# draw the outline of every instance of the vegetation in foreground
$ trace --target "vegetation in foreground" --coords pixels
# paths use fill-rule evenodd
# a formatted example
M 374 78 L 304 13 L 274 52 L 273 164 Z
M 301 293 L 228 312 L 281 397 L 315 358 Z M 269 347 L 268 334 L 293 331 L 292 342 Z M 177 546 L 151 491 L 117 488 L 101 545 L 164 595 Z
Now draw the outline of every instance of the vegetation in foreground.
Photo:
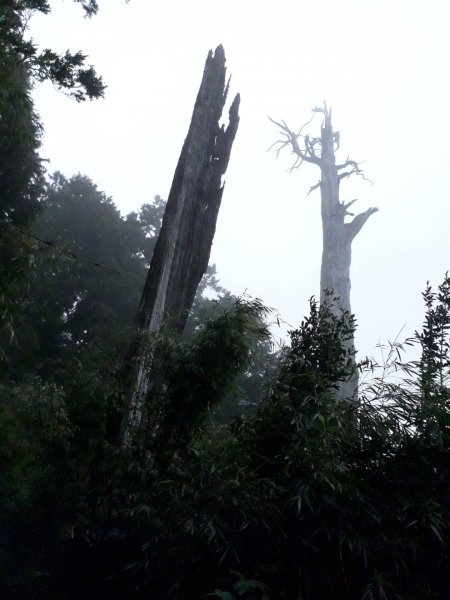
M 214 407 L 227 400 L 239 373 L 248 371 L 256 340 L 268 337 L 263 322 L 267 310 L 258 302 L 239 300 L 225 308 L 218 305 L 215 316 L 199 324 L 188 341 L 166 334 L 149 340 L 159 361 L 151 365 L 156 397 L 148 396 L 148 422 L 158 420 L 158 436 L 145 437 L 145 426 L 138 442 L 121 451 L 113 431 L 121 396 L 121 379 L 101 349 L 82 363 L 74 359 L 62 365 L 63 380 L 37 378 L 3 385 L 0 422 L 2 445 L 1 576 L 3 597 L 124 598 L 128 597 L 189 598 L 355 598 L 445 598 L 448 580 L 447 517 L 450 430 L 447 380 L 449 364 L 450 282 L 448 276 L 436 294 L 429 288 L 425 291 L 426 315 L 422 331 L 407 343 L 420 346 L 420 359 L 405 364 L 401 360 L 401 345 L 393 345 L 382 377 L 373 377 L 357 404 L 339 400 L 334 392 L 353 364 L 344 340 L 353 333 L 354 323 L 350 315 L 333 316 L 328 305 L 311 300 L 310 314 L 291 335 L 291 345 L 283 350 L 259 408 L 253 414 L 219 425 L 211 415 Z
M 332 315 L 327 305 L 311 301 L 311 310 L 274 365 L 265 319 L 268 311 L 258 302 L 226 298 L 213 306 L 199 296 L 187 336 L 181 338 L 168 333 L 148 339 L 154 360 L 149 364 L 155 384 L 146 400 L 146 420 L 135 441 L 123 450 L 119 434 L 127 383 L 118 358 L 131 335 L 128 329 L 161 217 L 159 200 L 122 220 L 112 201 L 81 175 L 69 180 L 60 175 L 46 181 L 39 150 L 41 127 L 29 93 L 34 82 L 48 80 L 79 101 L 103 96 L 104 84 L 80 52 L 59 55 L 48 49 L 40 52 L 25 36 L 30 11 L 50 12 L 47 0 L 5 1 L 0 23 L 0 460 L 0 596 L 9 599 L 167 598 L 278 599 L 419 599 L 448 597 L 449 366 L 450 282 L 447 276 L 436 294 L 428 287 L 424 293 L 426 313 L 423 329 L 410 342 L 419 346 L 419 359 L 403 364 L 400 345 L 394 344 L 378 378 L 375 373 L 356 404 L 339 401 L 335 392 L 353 365 L 347 342 L 355 326 L 350 314 Z M 258 408 L 234 419 L 225 418 L 238 382 L 247 389 L 247 399 Z M 97 11 L 97 2 L 77 0 L 89 16 Z

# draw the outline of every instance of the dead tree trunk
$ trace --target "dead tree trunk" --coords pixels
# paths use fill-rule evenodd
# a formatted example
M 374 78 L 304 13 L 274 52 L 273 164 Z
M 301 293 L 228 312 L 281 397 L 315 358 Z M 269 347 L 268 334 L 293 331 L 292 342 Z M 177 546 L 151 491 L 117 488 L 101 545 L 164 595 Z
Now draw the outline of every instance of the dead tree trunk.
M 320 283 L 320 295 L 321 303 L 325 300 L 327 292 L 331 292 L 336 298 L 333 307 L 336 312 L 343 310 L 351 314 L 350 294 L 351 284 L 350 278 L 351 248 L 352 242 L 370 216 L 379 209 L 373 208 L 355 216 L 347 210 L 356 200 L 345 203 L 340 200 L 340 182 L 354 174 L 364 177 L 359 163 L 348 158 L 341 164 L 336 164 L 336 153 L 340 144 L 340 134 L 332 130 L 331 111 L 325 104 L 323 108 L 313 109 L 313 118 L 296 133 L 289 129 L 285 122 L 272 121 L 279 127 L 284 138 L 275 142 L 274 146 L 278 146 L 277 153 L 288 145 L 296 158 L 291 171 L 300 167 L 303 162 L 315 164 L 320 170 L 320 181 L 311 188 L 309 193 L 320 187 L 321 195 L 321 210 L 323 237 L 323 247 Z M 355 367 L 348 382 L 343 382 L 340 388 L 340 396 L 349 399 L 356 399 L 358 383 L 358 375 Z M 310 124 L 316 113 L 323 113 L 321 136 L 317 138 L 302 134 L 303 129 Z M 345 341 L 346 347 L 354 353 L 354 338 Z M 352 221 L 346 222 L 347 215 L 353 217 Z
M 190 126 L 175 172 L 164 215 L 161 230 L 157 241 L 136 319 L 136 326 L 140 332 L 148 333 L 159 332 L 165 324 L 169 324 L 175 331 L 182 332 L 199 283 L 207 268 L 224 187 L 222 179 L 226 171 L 239 120 L 238 110 L 240 98 L 236 95 L 229 112 L 229 123 L 227 127 L 218 125 L 227 98 L 228 86 L 225 82 L 226 70 L 223 46 L 219 46 L 214 53 L 210 50 L 206 62 L 203 77 L 195 104 Z M 132 371 L 132 397 L 130 403 L 126 437 L 140 424 L 142 417 L 142 408 L 151 380 L 151 375 L 145 367 L 148 360 L 144 344 L 138 342 L 131 353 Z

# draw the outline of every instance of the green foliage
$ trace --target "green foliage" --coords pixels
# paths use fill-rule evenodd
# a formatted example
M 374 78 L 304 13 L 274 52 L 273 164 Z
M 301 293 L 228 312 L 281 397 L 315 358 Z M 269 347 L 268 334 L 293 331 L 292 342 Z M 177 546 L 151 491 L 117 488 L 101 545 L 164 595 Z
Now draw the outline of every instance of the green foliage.
M 46 188 L 42 211 L 33 227 L 32 234 L 47 244 L 36 244 L 34 250 L 34 269 L 25 280 L 26 285 L 10 296 L 22 304 L 22 319 L 17 319 L 16 328 L 17 346 L 13 348 L 10 375 L 17 379 L 30 372 L 45 377 L 55 373 L 56 361 L 64 361 L 89 349 L 117 346 L 126 328 L 132 324 L 145 279 L 146 271 L 160 226 L 164 203 L 158 196 L 152 204 L 143 205 L 139 211 L 122 218 L 112 201 L 87 178 L 80 175 L 67 179 L 57 172 L 50 180 Z M 11 260 L 17 260 L 14 251 Z
M 355 327 L 354 317 L 343 311 L 336 318 L 333 313 L 333 307 L 336 299 L 329 295 L 320 306 L 312 297 L 310 301 L 310 315 L 303 320 L 298 330 L 290 332 L 291 346 L 283 363 L 279 379 L 281 386 L 287 387 L 287 392 L 294 389 L 298 392 L 300 397 L 309 396 L 317 398 L 338 388 L 340 382 L 348 378 L 351 372 L 354 351 L 346 346 L 346 342 L 352 338 Z
M 0 386 L 0 433 L 2 441 L 0 448 L 1 489 L 0 506 L 0 596 L 6 598 L 46 598 L 53 594 L 58 581 L 56 571 L 59 567 L 65 543 L 76 534 L 86 539 L 86 530 L 94 536 L 100 512 L 104 519 L 105 507 L 96 501 L 107 496 L 112 450 L 106 439 L 107 424 L 116 393 L 114 381 L 114 362 L 102 352 L 101 361 L 99 355 L 92 355 L 90 365 L 85 356 L 84 367 L 76 359 L 65 364 L 64 386 L 35 379 L 27 383 Z
M 43 171 L 41 162 L 38 155 L 38 150 L 41 140 L 41 128 L 30 96 L 28 78 L 23 64 L 15 64 L 10 59 L 2 61 L 0 57 L 0 217 L 0 222 L 3 223 L 0 235 L 3 235 L 6 222 L 21 226 L 28 225 L 38 213 L 40 196 L 43 180 Z
M 267 328 L 266 318 L 275 311 L 271 309 L 261 311 L 259 326 L 254 327 L 254 333 L 247 331 L 250 343 L 248 367 L 236 377 L 234 387 L 218 406 L 212 411 L 212 419 L 218 423 L 227 423 L 236 417 L 252 414 L 261 402 L 267 385 L 276 367 L 277 355 L 273 347 L 272 338 L 255 334 L 259 330 Z M 236 303 L 242 300 L 230 294 L 219 285 L 215 273 L 215 266 L 211 265 L 201 282 L 194 303 L 183 337 L 189 339 L 207 321 L 216 317 L 223 311 L 232 310 Z M 211 300 L 201 294 L 209 291 L 218 295 L 218 299 Z
M 0 64 L 11 69 L 12 63 L 22 66 L 30 82 L 50 80 L 58 89 L 63 90 L 78 101 L 103 97 L 105 87 L 100 77 L 97 76 L 92 66 L 85 66 L 86 57 L 80 52 L 72 53 L 68 51 L 60 55 L 47 48 L 39 52 L 33 41 L 25 37 L 28 19 L 34 10 L 46 14 L 51 12 L 50 4 L 45 0 L 24 0 L 20 2 L 13 0 L 2 0 L 2 18 L 0 22 L 0 38 L 2 42 L 2 49 L 0 53 Z M 98 8 L 96 1 L 83 2 L 79 0 L 74 0 L 82 4 L 86 14 L 90 16 L 97 12 Z M 3 113 L 4 101 L 0 105 L 0 112 Z
M 246 371 L 250 364 L 252 348 L 260 341 L 268 339 L 269 334 L 264 318 L 270 312 L 257 300 L 249 301 L 237 298 L 231 304 L 214 301 L 213 317 L 197 324 L 195 335 L 186 341 L 167 332 L 149 337 L 146 353 L 149 359 L 146 367 L 151 373 L 152 387 L 145 400 L 144 411 L 148 418 L 142 420 L 141 431 L 136 434 L 138 439 L 147 438 L 148 442 L 144 442 L 145 452 L 153 453 L 156 463 L 166 463 L 177 450 L 184 447 L 198 424 L 223 400 L 233 394 L 236 376 Z
M 146 480 L 145 487 L 137 491 L 127 512 L 127 531 L 135 523 L 136 541 L 142 545 L 143 559 L 133 562 L 133 577 L 143 591 L 158 590 L 161 598 L 199 597 L 209 589 L 230 598 L 236 594 L 234 572 L 239 570 L 267 586 L 269 598 L 423 598 L 442 597 L 447 583 L 445 500 L 447 494 L 449 410 L 448 403 L 429 402 L 427 418 L 442 424 L 439 438 L 430 438 L 425 428 L 418 427 L 418 416 L 423 415 L 423 374 L 429 349 L 434 347 L 442 328 L 434 328 L 435 334 L 423 336 L 427 329 L 415 336 L 423 351 L 421 361 L 404 364 L 394 359 L 397 374 L 402 368 L 406 376 L 401 385 L 384 378 L 374 380 L 357 406 L 340 400 L 335 388 L 351 366 L 344 342 L 353 325 L 348 315 L 334 316 L 328 308 L 311 301 L 311 315 L 292 336 L 294 344 L 285 351 L 271 392 L 255 416 L 213 429 L 205 425 L 190 441 L 187 453 L 171 450 L 172 458 L 164 474 Z M 438 303 L 446 305 L 449 297 L 444 284 Z M 428 304 L 426 323 L 437 308 Z M 415 379 L 409 375 L 417 367 Z
M 1 480 L 0 555 L 0 595 L 6 598 L 34 596 L 31 590 L 33 563 L 40 562 L 43 567 L 45 553 L 50 555 L 52 546 L 60 537 L 62 532 L 59 528 L 60 516 L 64 509 L 60 484 L 68 465 L 68 453 L 70 440 L 74 432 L 67 413 L 64 394 L 60 387 L 35 381 L 29 384 L 9 388 L 4 386 L 0 387 L 0 432 L 2 440 L 0 455 Z
M 48 181 L 42 201 L 42 211 L 36 220 L 30 233 L 42 242 L 31 245 L 29 237 L 22 237 L 33 249 L 33 269 L 29 276 L 17 278 L 18 288 L 11 296 L 16 304 L 20 302 L 22 318 L 16 317 L 15 336 L 17 343 L 12 352 L 10 375 L 17 380 L 30 373 L 55 378 L 63 365 L 74 356 L 83 361 L 83 355 L 93 349 L 117 347 L 129 334 L 141 295 L 166 203 L 157 195 L 152 203 L 143 204 L 139 210 L 122 217 L 111 199 L 86 176 L 77 175 L 69 179 L 57 172 Z M 199 288 L 186 337 L 191 337 L 199 327 L 200 321 L 215 311 L 213 302 L 201 296 L 201 292 L 223 293 L 212 265 L 203 279 Z M 29 268 L 24 259 L 22 277 Z
M 43 178 L 43 171 L 37 151 L 40 144 L 41 131 L 29 94 L 26 73 L 22 65 L 16 64 L 8 57 L 3 57 L 0 49 L 0 363 L 7 358 L 15 333 L 14 320 L 20 318 L 23 294 L 18 293 L 24 288 L 24 277 L 33 265 L 34 245 L 15 226 L 27 226 L 37 215 L 39 208 L 39 201 Z M 2 25 L 0 21 L 0 37 Z
M 238 576 L 238 581 L 233 586 L 233 593 L 217 589 L 212 593 L 207 595 L 216 598 L 221 598 L 224 600 L 235 600 L 241 597 L 265 600 L 269 600 L 269 597 L 266 592 L 267 586 L 254 579 L 247 579 L 242 573 L 235 572 L 235 575 Z
M 42 129 L 31 98 L 30 91 L 36 82 L 51 81 L 56 87 L 79 101 L 102 97 L 106 88 L 92 66 L 85 65 L 86 58 L 81 52 L 58 54 L 47 48 L 40 52 L 32 40 L 26 37 L 29 17 L 36 11 L 47 14 L 51 11 L 50 4 L 47 0 L 3 0 L 0 4 L 0 262 L 1 266 L 0 273 L 0 362 L 9 355 L 10 345 L 6 338 L 13 338 L 15 331 L 15 322 L 20 316 L 20 311 L 15 309 L 17 287 L 21 285 L 21 276 L 33 260 L 33 249 L 17 227 L 23 228 L 30 225 L 39 212 L 44 178 L 44 168 L 38 152 L 41 142 Z M 87 16 L 95 14 L 98 9 L 96 0 L 74 0 L 81 4 Z
M 85 56 L 80 52 L 72 53 L 68 51 L 60 55 L 47 48 L 40 52 L 32 40 L 26 38 L 27 24 L 33 10 L 46 14 L 50 12 L 50 4 L 44 0 L 27 0 L 20 2 L 13 0 L 3 0 L 0 15 L 0 188 L 0 217 L 2 221 L 22 226 L 29 224 L 38 212 L 43 172 L 42 164 L 37 153 L 41 138 L 41 127 L 30 96 L 30 89 L 36 82 L 51 81 L 54 85 L 79 101 L 101 97 L 104 93 L 105 86 L 92 67 L 85 65 Z M 96 2 L 81 2 L 87 14 L 94 14 L 97 9 Z
M 34 267 L 34 259 L 35 245 L 28 239 L 9 228 L 4 230 L 0 228 L 0 365 L 5 366 L 10 358 L 12 348 L 16 341 L 17 321 L 23 319 L 23 312 L 26 303 L 25 299 L 27 292 L 27 278 L 30 272 Z
M 438 443 L 443 444 L 445 428 L 450 426 L 449 420 L 442 422 L 439 417 L 446 416 L 445 407 L 449 400 L 448 384 L 450 376 L 450 343 L 449 339 L 450 325 L 450 279 L 447 273 L 443 283 L 439 286 L 437 294 L 433 293 L 429 283 L 423 295 L 426 307 L 426 315 L 421 334 L 416 332 L 416 338 L 421 348 L 421 359 L 413 365 L 419 378 L 422 400 L 416 426 L 420 430 Z
M 346 378 L 353 362 L 345 343 L 355 324 L 347 313 L 333 314 L 330 305 L 310 301 L 310 314 L 291 335 L 292 345 L 283 350 L 271 386 L 256 413 L 221 426 L 209 417 L 215 405 L 231 392 L 238 374 L 247 372 L 256 345 L 267 339 L 267 310 L 257 301 L 218 302 L 210 318 L 194 323 L 192 334 L 183 340 L 167 332 L 149 339 L 150 367 L 155 384 L 147 397 L 142 445 L 119 452 L 110 441 L 109 422 L 121 396 L 112 361 L 92 342 L 83 361 L 65 359 L 63 385 L 35 380 L 12 388 L 3 386 L 0 431 L 3 442 L 0 457 L 5 489 L 0 527 L 8 594 L 26 589 L 29 597 L 49 597 L 53 592 L 69 598 L 92 597 L 100 598 L 149 597 L 177 599 L 210 597 L 283 600 L 298 598 L 393 599 L 418 600 L 444 597 L 448 580 L 447 520 L 450 414 L 447 394 L 450 286 L 448 276 L 436 295 L 427 288 L 425 326 L 407 343 L 419 346 L 420 358 L 402 363 L 401 344 L 393 344 L 381 374 L 371 378 L 357 404 L 339 399 L 339 381 Z M 28 541 L 28 548 L 20 574 L 14 566 Z M 30 572 L 48 573 L 32 581 Z
M 389 422 L 396 423 L 396 427 L 391 430 L 389 435 L 399 437 L 407 435 L 415 439 L 426 438 L 429 445 L 444 448 L 448 443 L 449 423 L 448 418 L 450 363 L 450 279 L 447 273 L 436 294 L 428 284 L 423 295 L 426 312 L 421 332 L 416 331 L 413 337 L 406 340 L 405 345 L 415 347 L 419 352 L 419 358 L 405 363 L 402 358 L 405 347 L 398 343 L 391 344 L 381 376 L 374 378 L 367 387 L 366 395 L 371 395 L 377 397 L 381 415 L 390 415 Z

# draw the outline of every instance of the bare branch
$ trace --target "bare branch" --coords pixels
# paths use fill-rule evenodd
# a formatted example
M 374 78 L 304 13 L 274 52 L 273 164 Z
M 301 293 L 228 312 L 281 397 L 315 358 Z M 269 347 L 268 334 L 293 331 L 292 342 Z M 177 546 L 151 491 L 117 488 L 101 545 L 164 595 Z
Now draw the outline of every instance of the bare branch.
M 349 212 L 348 209 L 351 206 L 358 200 L 356 199 L 354 199 L 350 201 L 345 203 L 344 201 L 342 204 L 345 211 L 345 215 L 355 216 L 354 215 L 354 213 Z
M 353 170 L 351 171 L 346 171 L 342 173 L 338 174 L 338 180 L 340 181 L 345 178 L 349 177 L 356 172 Z
M 342 201 L 342 202 L 338 200 L 337 207 L 338 214 L 341 215 L 345 218 L 345 216 L 354 216 L 354 213 L 348 212 L 348 208 L 357 201 L 357 199 L 353 199 L 352 201 L 346 202 Z
M 281 131 L 280 132 L 284 139 L 277 140 L 269 149 L 279 146 L 276 151 L 278 158 L 279 153 L 286 145 L 290 145 L 293 154 L 297 156 L 294 165 L 290 168 L 291 171 L 299 167 L 303 161 L 318 165 L 320 166 L 320 158 L 315 154 L 314 147 L 318 141 L 314 137 L 311 142 L 308 135 L 305 138 L 305 149 L 300 148 L 299 139 L 301 137 L 301 132 L 306 125 L 311 122 L 312 119 L 300 129 L 298 134 L 294 133 L 287 125 L 284 121 L 279 122 L 269 117 L 268 117 L 270 121 L 279 127 Z
M 295 170 L 299 169 L 302 164 L 305 161 L 299 157 L 298 156 L 295 162 L 290 169 L 287 170 L 291 173 Z
M 282 140 L 277 140 L 267 149 L 267 153 L 268 152 L 273 148 L 278 145 L 279 145 L 279 149 L 278 147 L 276 151 L 277 159 L 278 157 L 280 152 L 285 146 L 289 145 L 289 140 L 284 141 Z
M 319 142 L 321 141 L 316 138 L 312 138 L 312 140 L 307 134 L 304 139 L 305 146 L 306 150 L 312 157 L 319 158 L 316 154 L 315 149 L 316 144 L 321 143 Z
M 360 171 L 362 172 L 358 173 L 362 178 L 364 180 L 368 182 L 372 185 L 373 185 L 373 181 L 365 176 L 364 172 Z
M 321 180 L 319 180 L 317 184 L 313 185 L 309 190 L 307 196 L 311 195 L 309 194 L 311 193 L 317 189 L 321 186 Z
M 335 166 L 338 173 L 338 180 L 340 181 L 345 178 L 347 178 L 354 174 L 361 177 L 365 180 L 373 184 L 373 182 L 365 176 L 364 172 L 360 166 L 364 162 L 358 162 L 354 160 L 347 158 L 346 162 Z M 339 171 L 343 169 L 348 169 L 350 170 L 339 173 Z
M 283 130 L 284 129 L 283 124 L 280 123 L 276 121 L 269 116 L 268 117 L 268 118 L 272 123 L 276 125 L 281 129 Z
M 345 169 L 349 167 L 351 167 L 356 170 L 361 170 L 359 165 L 363 164 L 362 162 L 358 162 L 347 157 L 346 161 L 342 164 L 336 165 L 336 169 L 338 170 Z
M 300 129 L 297 135 L 297 137 L 300 137 L 304 128 L 308 126 L 313 120 L 315 116 L 315 111 L 313 111 L 312 118 L 311 116 L 310 120 L 305 123 Z
M 351 240 L 357 235 L 367 221 L 370 216 L 378 211 L 379 209 L 375 207 L 371 207 L 366 211 L 355 216 L 351 222 L 345 224 L 346 231 Z
M 333 132 L 333 140 L 335 145 L 334 149 L 335 153 L 340 147 L 340 132 L 336 131 L 337 132 Z

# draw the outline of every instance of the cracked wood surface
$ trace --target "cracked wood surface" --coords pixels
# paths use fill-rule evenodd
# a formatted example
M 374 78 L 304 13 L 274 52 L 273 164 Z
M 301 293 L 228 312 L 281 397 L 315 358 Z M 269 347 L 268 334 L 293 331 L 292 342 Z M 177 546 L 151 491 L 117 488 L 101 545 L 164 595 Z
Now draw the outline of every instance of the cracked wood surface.
M 226 81 L 225 54 L 222 46 L 218 46 L 215 51 L 208 54 L 200 87 L 196 100 L 188 133 L 183 145 L 168 198 L 161 229 L 156 245 L 135 321 L 138 331 L 145 333 L 159 332 L 166 325 L 178 332 L 183 330 L 200 281 L 207 268 L 216 227 L 216 223 L 224 189 L 223 181 L 239 122 L 239 94 L 234 98 L 229 111 L 229 121 L 227 126 L 219 124 L 227 98 L 229 85 Z M 142 418 L 142 406 L 150 385 L 151 375 L 146 368 L 147 358 L 144 345 L 138 342 L 131 352 L 133 390 L 128 421 L 128 429 L 138 427 Z

